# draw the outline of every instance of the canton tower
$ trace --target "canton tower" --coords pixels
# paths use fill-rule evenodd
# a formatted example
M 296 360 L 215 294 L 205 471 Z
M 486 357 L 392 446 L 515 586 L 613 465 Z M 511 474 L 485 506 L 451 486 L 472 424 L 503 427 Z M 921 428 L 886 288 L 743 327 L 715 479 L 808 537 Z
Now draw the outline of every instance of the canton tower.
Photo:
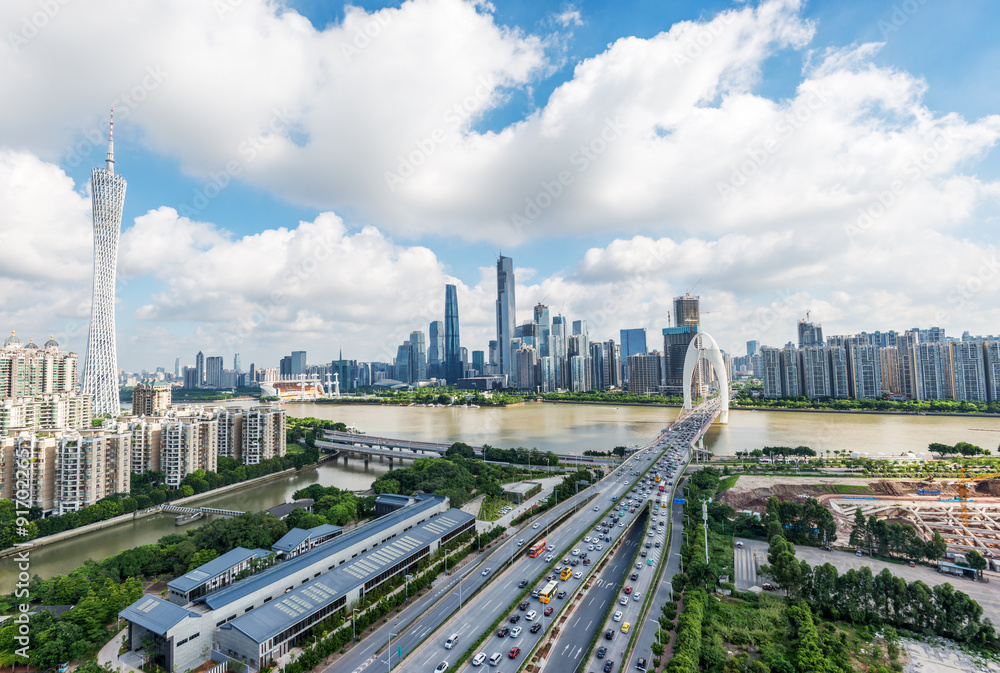
M 115 328 L 115 290 L 117 257 L 126 186 L 126 179 L 115 173 L 113 147 L 113 110 L 105 169 L 92 167 L 91 178 L 92 202 L 94 226 L 94 270 L 92 310 L 83 383 L 83 393 L 93 395 L 93 414 L 117 417 L 120 413 Z

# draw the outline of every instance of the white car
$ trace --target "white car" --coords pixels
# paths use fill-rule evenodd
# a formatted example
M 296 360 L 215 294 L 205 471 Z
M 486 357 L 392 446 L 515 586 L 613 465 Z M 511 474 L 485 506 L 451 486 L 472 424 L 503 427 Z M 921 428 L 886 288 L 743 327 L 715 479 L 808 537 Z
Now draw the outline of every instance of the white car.
M 588 536 L 589 537 L 585 537 L 584 541 L 585 543 L 589 543 L 591 540 L 592 539 Z
M 598 544 L 595 548 L 596 548 L 596 551 L 600 551 L 603 549 L 603 545 Z
M 540 523 L 534 523 L 532 527 L 533 529 L 537 529 L 540 527 Z
M 472 661 L 472 666 L 480 666 L 484 663 L 486 659 L 486 654 L 483 652 L 481 652 L 475 656 Z
M 447 669 L 449 667 L 449 663 L 447 661 L 443 661 L 435 668 L 434 673 L 444 673 Z
M 594 545 L 589 545 L 588 547 L 588 551 L 594 551 L 595 547 Z
M 628 603 L 628 597 L 622 597 L 619 602 L 622 605 L 627 605 Z
M 575 579 L 581 579 L 582 577 L 582 571 L 577 571 L 574 575 Z
M 577 556 L 579 555 L 580 551 L 579 549 L 573 549 L 571 553 L 572 555 Z
M 522 631 L 522 627 L 517 626 L 519 627 L 514 627 L 511 631 L 509 635 L 510 638 L 518 638 Z
M 531 610 L 526 613 L 525 617 L 526 621 L 532 621 L 536 618 L 537 614 L 537 611 L 533 610 Z
M 517 544 L 518 544 L 519 547 L 523 545 L 525 541 L 524 539 L 519 539 Z
M 544 560 L 547 563 L 551 562 L 554 558 L 554 556 L 550 554 L 546 556 Z
M 641 593 L 639 592 L 635 592 L 633 595 L 633 600 L 635 601 L 639 601 L 641 597 Z
M 616 611 L 613 617 L 613 621 L 618 622 L 622 621 L 623 613 L 620 611 Z
M 593 511 L 599 511 L 599 506 L 594 506 Z
M 491 568 L 489 566 L 482 571 L 482 576 L 486 576 L 491 572 Z

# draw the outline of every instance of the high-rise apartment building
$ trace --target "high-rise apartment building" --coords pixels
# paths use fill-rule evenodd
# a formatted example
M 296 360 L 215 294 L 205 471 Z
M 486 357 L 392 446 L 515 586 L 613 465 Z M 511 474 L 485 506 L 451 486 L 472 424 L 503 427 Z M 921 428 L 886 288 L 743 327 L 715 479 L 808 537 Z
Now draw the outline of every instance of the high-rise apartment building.
M 427 380 L 427 355 L 425 337 L 424 333 L 420 331 L 414 331 L 410 333 L 409 342 L 411 346 L 410 351 L 410 369 L 414 381 Z
M 1000 402 L 1000 342 L 996 341 L 987 341 L 982 344 L 984 353 L 983 357 L 987 395 L 988 403 L 994 403 Z
M 899 384 L 902 394 L 913 400 L 921 399 L 920 394 L 923 388 L 921 379 L 922 369 L 919 365 L 919 355 L 917 347 L 919 340 L 919 333 L 915 330 L 910 330 L 901 335 L 897 336 L 897 347 L 899 362 Z
M 529 344 L 521 343 L 514 354 L 515 362 L 514 381 L 508 384 L 514 386 L 522 390 L 535 390 L 537 385 L 537 352 L 535 348 Z
M 218 389 L 222 387 L 223 357 L 219 356 L 212 356 L 205 359 L 205 380 L 204 385 L 208 388 Z
M 445 377 L 448 384 L 455 384 L 463 375 L 463 369 L 461 358 L 459 312 L 457 296 L 457 288 L 454 284 L 446 285 L 444 339 Z
M 59 434 L 56 438 L 56 447 L 54 457 L 53 511 L 57 514 L 63 514 L 96 504 L 100 500 L 116 493 L 127 493 L 130 489 L 131 433 L 124 431 L 86 430 Z
M 945 366 L 945 382 L 951 398 L 959 401 L 988 402 L 988 397 L 986 373 L 984 363 L 984 350 L 982 342 L 968 341 L 953 342 L 944 342 Z
M 918 371 L 918 392 L 917 399 L 924 400 L 937 400 L 946 399 L 944 356 L 944 344 L 940 342 L 918 342 L 915 348 L 915 356 L 914 365 Z
M 131 453 L 130 459 L 132 472 L 140 474 L 150 471 L 160 471 L 161 431 L 160 419 L 138 418 L 130 421 L 127 426 L 131 437 L 130 441 Z
M 512 375 L 511 341 L 514 337 L 516 322 L 515 278 L 512 259 L 501 255 L 497 262 L 497 292 L 496 311 L 499 371 L 501 375 Z
M 880 350 L 878 346 L 862 343 L 848 346 L 848 365 L 850 392 L 850 397 L 857 399 L 881 399 L 883 387 Z
M 798 349 L 799 389 L 804 396 L 815 399 L 831 397 L 832 387 L 830 377 L 830 368 L 829 355 L 826 348 L 821 346 L 815 346 Z
M 195 387 L 204 387 L 206 378 L 205 369 L 205 357 L 202 351 L 199 351 L 196 356 L 196 362 L 195 366 L 197 382 Z
M 285 409 L 262 406 L 249 409 L 245 412 L 242 425 L 241 450 L 241 458 L 243 463 L 249 465 L 257 464 L 264 460 L 285 455 L 286 441 L 286 420 Z
M 651 394 L 659 391 L 661 378 L 660 365 L 660 353 L 655 352 L 649 353 L 637 353 L 628 356 L 629 380 L 629 390 L 634 393 L 641 394 Z
M 662 332 L 664 344 L 664 379 L 665 393 L 671 395 L 683 395 L 684 385 L 691 385 L 691 381 L 683 382 L 683 370 L 687 352 L 691 342 L 699 332 L 700 328 L 697 324 L 663 328 Z M 675 303 L 685 298 L 679 297 L 674 299 Z M 687 305 L 690 314 L 690 301 Z
M 882 392 L 892 395 L 904 395 L 901 377 L 899 353 L 898 346 L 880 347 L 879 353 L 882 382 Z
M 809 322 L 805 320 L 799 320 L 797 324 L 798 336 L 798 344 L 799 348 L 825 345 L 823 337 L 821 324 Z
M 117 257 L 126 187 L 126 180 L 116 173 L 113 146 L 113 118 L 111 123 L 105 169 L 94 167 L 91 172 L 91 185 L 94 228 L 94 267 L 92 308 L 82 392 L 92 396 L 95 414 L 117 417 L 120 412 L 115 323 L 115 294 Z
M 138 416 L 154 416 L 160 414 L 168 408 L 171 402 L 171 386 L 149 383 L 139 383 L 133 388 L 132 397 L 132 414 Z
M 790 345 L 781 350 L 781 384 L 782 396 L 788 398 L 793 397 L 797 397 L 801 395 L 799 383 L 799 369 L 796 349 Z
M 171 488 L 179 488 L 184 478 L 196 470 L 217 471 L 217 440 L 218 436 L 217 421 L 214 417 L 203 416 L 166 418 L 161 425 L 160 470 L 165 474 L 164 481 Z

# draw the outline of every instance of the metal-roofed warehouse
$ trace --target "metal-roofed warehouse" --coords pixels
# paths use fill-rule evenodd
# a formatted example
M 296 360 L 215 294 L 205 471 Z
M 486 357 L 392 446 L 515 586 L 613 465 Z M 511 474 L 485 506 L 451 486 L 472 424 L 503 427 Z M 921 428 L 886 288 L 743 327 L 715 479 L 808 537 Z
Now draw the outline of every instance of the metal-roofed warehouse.
M 412 571 L 420 560 L 430 555 L 442 545 L 466 531 L 475 531 L 475 516 L 458 510 L 451 510 L 407 532 L 394 540 L 340 566 L 260 607 L 242 615 L 223 625 L 216 634 L 217 650 L 225 656 L 244 661 L 254 668 L 259 668 L 271 660 L 287 653 L 314 625 L 345 605 L 354 604 L 368 592 L 392 577 Z

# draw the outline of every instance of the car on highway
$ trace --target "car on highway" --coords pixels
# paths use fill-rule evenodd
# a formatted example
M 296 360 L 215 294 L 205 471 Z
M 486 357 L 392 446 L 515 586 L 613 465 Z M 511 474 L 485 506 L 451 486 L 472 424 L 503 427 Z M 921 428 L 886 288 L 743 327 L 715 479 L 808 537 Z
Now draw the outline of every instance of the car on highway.
M 646 550 L 642 550 L 641 553 L 641 555 L 644 559 L 647 555 L 647 554 Z
M 636 569 L 641 569 L 643 564 L 641 562 L 637 562 L 639 563 L 636 563 Z
M 550 616 L 553 614 L 554 610 L 553 606 L 549 606 L 545 608 L 544 613 L 545 616 Z
M 634 581 L 638 580 L 638 573 L 632 573 L 630 576 L 630 580 Z
M 628 599 L 627 597 L 623 597 L 619 600 L 619 604 L 623 605 L 627 605 L 628 603 Z
M 481 652 L 473 658 L 471 662 L 473 666 L 480 666 L 486 661 L 486 656 L 485 652 Z
M 577 571 L 574 575 L 574 578 L 577 579 L 581 579 L 582 577 L 582 573 L 581 571 Z
M 539 596 L 539 590 L 537 589 L 532 591 L 532 598 L 538 598 Z
M 516 647 L 512 647 L 508 655 L 509 659 L 514 659 L 519 655 L 521 651 L 520 647 L 514 646 Z
M 831 547 L 827 545 L 824 545 L 820 547 L 821 550 L 826 551 L 832 551 L 832 547 Z M 737 543 L 738 546 L 742 547 L 742 543 Z
M 486 576 L 491 572 L 491 568 L 489 566 L 482 571 L 482 576 Z
M 498 637 L 503 638 L 507 637 L 510 633 L 510 629 L 507 627 L 502 627 L 502 628 L 498 630 L 497 635 Z
M 537 529 L 540 527 L 540 523 L 535 522 L 537 523 L 533 524 L 532 529 Z
M 532 634 L 536 633 L 542 628 L 542 624 L 539 622 L 537 622 L 532 625 L 530 629 L 529 629 Z
M 518 609 L 522 611 L 523 611 L 527 610 L 529 606 L 529 602 L 527 601 L 523 601 L 518 605 Z
M 515 638 L 519 637 L 522 631 L 522 627 L 516 627 L 511 630 L 509 638 Z
M 630 628 L 630 622 L 626 622 L 622 625 L 621 629 L 622 633 L 626 633 L 627 634 Z
M 620 611 L 616 611 L 613 616 L 613 621 L 618 622 L 622 621 L 623 613 Z
M 526 613 L 525 618 L 528 621 L 532 621 L 536 618 L 537 614 L 536 610 L 531 610 Z
M 629 585 L 624 588 L 624 593 L 627 595 L 631 594 L 633 590 L 633 586 Z
M 589 543 L 591 540 L 592 539 L 588 536 L 589 537 L 585 537 L 584 541 L 585 543 Z
M 518 588 L 522 588 L 526 587 L 528 583 L 528 579 L 523 579 L 518 583 Z
M 518 544 L 519 547 L 523 545 L 525 542 L 526 541 L 522 538 L 523 539 L 519 539 L 517 544 Z
M 517 614 L 513 614 L 509 619 L 510 624 L 515 624 L 521 619 L 521 615 Z
M 639 657 L 636 663 L 636 670 L 643 671 L 647 670 L 647 661 L 644 657 Z
M 590 564 L 591 562 L 592 561 L 588 558 L 583 560 L 583 565 L 585 565 L 585 566 Z
M 599 544 L 595 546 L 596 551 L 602 551 L 603 549 L 603 545 Z
M 763 582 L 761 586 L 763 590 L 771 591 L 775 589 L 774 585 L 770 583 L 766 582 Z
M 655 541 L 655 546 L 656 548 L 660 548 L 661 544 L 658 540 L 656 543 Z
M 639 601 L 641 597 L 641 592 L 635 592 L 633 595 L 633 600 L 635 601 Z
M 654 559 L 648 559 L 647 564 L 649 566 L 653 566 L 654 564 Z
M 595 546 L 592 544 L 588 546 L 588 551 L 593 551 L 595 550 Z M 589 542 L 589 537 L 588 540 Z
M 604 673 L 610 673 L 613 669 L 614 665 L 614 661 L 608 660 L 605 664 L 604 668 L 603 669 Z
M 596 655 L 598 659 L 603 659 L 605 656 L 607 652 L 607 648 L 604 646 L 602 646 L 597 649 Z
M 565 599 L 566 595 L 566 591 L 562 590 L 556 594 L 556 598 L 559 599 Z
M 443 661 L 434 669 L 434 673 L 443 673 L 447 670 L 449 666 L 449 662 Z
M 550 554 L 545 557 L 544 561 L 547 563 L 551 562 L 554 558 L 554 556 Z
M 651 543 L 650 542 L 646 542 L 648 543 L 645 543 L 645 548 L 647 548 L 647 549 L 651 547 Z
M 612 629 L 607 629 L 603 637 L 607 640 L 612 640 L 614 633 Z

